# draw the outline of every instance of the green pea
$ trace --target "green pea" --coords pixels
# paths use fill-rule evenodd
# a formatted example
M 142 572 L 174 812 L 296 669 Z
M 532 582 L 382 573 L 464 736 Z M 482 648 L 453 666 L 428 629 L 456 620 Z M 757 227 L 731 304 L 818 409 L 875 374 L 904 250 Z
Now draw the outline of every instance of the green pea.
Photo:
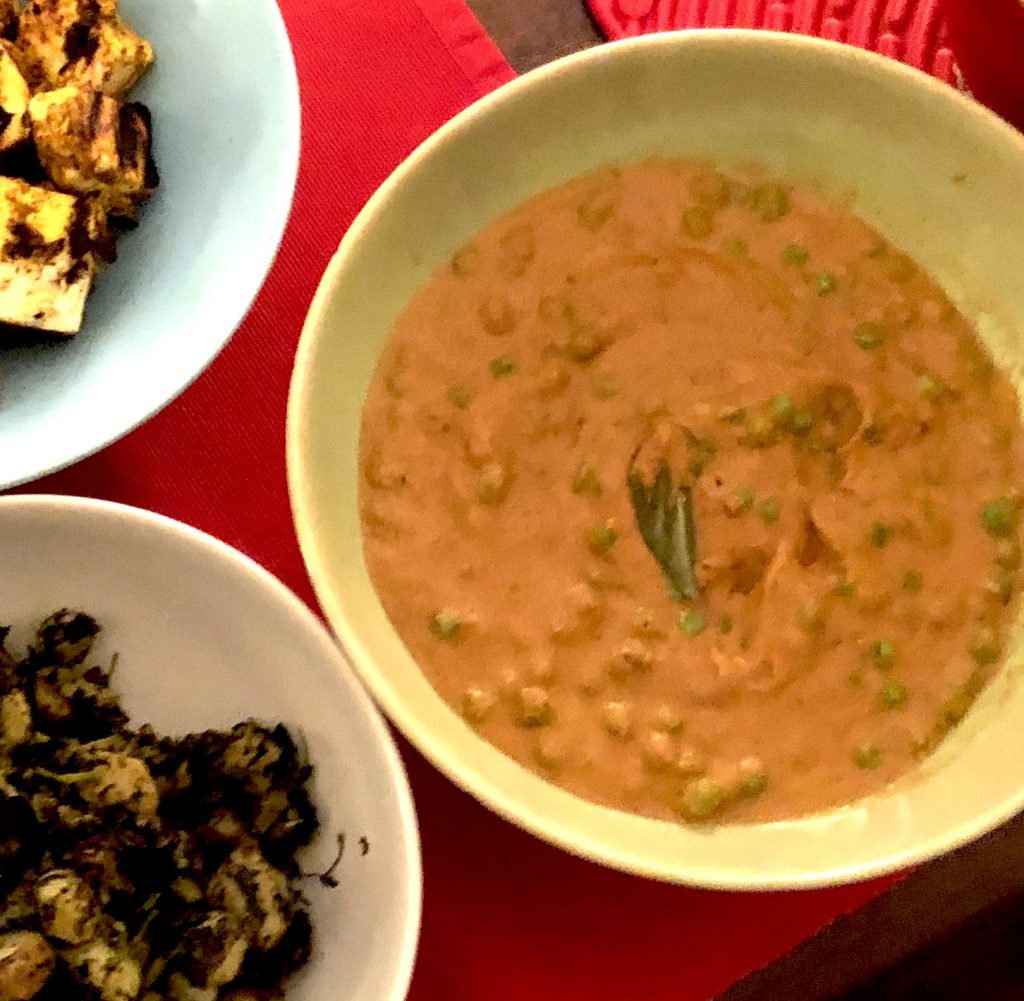
M 690 781 L 684 789 L 681 802 L 682 809 L 685 814 L 695 819 L 704 819 L 712 814 L 721 807 L 725 799 L 722 787 L 716 782 L 706 777 L 702 777 Z
M 880 522 L 875 522 L 870 529 L 869 536 L 871 544 L 877 548 L 883 548 L 888 544 L 892 537 L 893 532 L 890 526 Z
M 781 256 L 784 263 L 796 266 L 800 266 L 806 263 L 810 257 L 809 251 L 804 247 L 795 243 L 789 243 L 783 250 Z
M 908 570 L 904 575 L 902 583 L 903 589 L 909 593 L 919 593 L 923 587 L 923 576 L 920 571 L 914 570 Z
M 776 498 L 772 497 L 768 497 L 761 501 L 758 506 L 758 513 L 765 524 L 774 524 L 779 520 L 781 512 L 780 504 Z
M 749 510 L 753 507 L 755 500 L 755 493 L 749 488 L 742 488 L 736 492 L 735 498 L 741 510 Z
M 832 294 L 836 291 L 837 285 L 837 280 L 834 273 L 825 271 L 816 275 L 814 280 L 818 296 L 824 297 Z
M 887 710 L 894 710 L 900 708 L 907 702 L 908 694 L 906 687 L 900 682 L 891 680 L 884 685 L 879 695 L 879 701 L 883 708 Z
M 856 595 L 856 585 L 847 579 L 843 579 L 837 583 L 834 589 L 834 595 L 841 597 L 852 597 Z
M 870 650 L 872 660 L 876 667 L 883 670 L 887 670 L 891 668 L 895 665 L 897 658 L 895 647 L 889 641 L 883 640 L 876 640 L 871 646 Z
M 864 350 L 875 350 L 884 344 L 886 336 L 884 328 L 876 323 L 868 321 L 859 324 L 854 328 L 853 339 L 856 345 Z
M 514 359 L 506 355 L 495 358 L 490 364 L 490 372 L 494 378 L 501 378 L 513 374 L 518 371 L 518 365 Z
M 682 218 L 682 227 L 688 236 L 697 240 L 707 239 L 712 233 L 714 229 L 714 215 L 707 207 L 699 205 L 688 207 L 684 212 Z
M 610 523 L 593 527 L 588 534 L 588 548 L 597 555 L 603 555 L 608 553 L 618 539 L 618 533 Z
M 778 424 L 788 424 L 794 415 L 795 405 L 791 396 L 784 394 L 780 394 L 773 398 L 771 402 L 772 412 Z
M 603 487 L 597 474 L 593 468 L 584 462 L 578 468 L 573 477 L 571 485 L 572 491 L 576 494 L 594 499 L 600 498 L 603 493 Z
M 459 409 L 466 409 L 472 400 L 472 396 L 470 392 L 462 387 L 458 386 L 454 386 L 449 389 L 447 393 L 447 398 L 453 405 Z
M 461 633 L 464 625 L 462 617 L 456 612 L 449 610 L 443 610 L 434 614 L 430 621 L 430 628 L 432 633 L 439 638 L 448 641 L 456 640 Z
M 696 610 L 690 609 L 679 614 L 678 625 L 680 630 L 689 636 L 695 637 L 703 633 L 706 628 L 706 619 L 704 615 Z
M 719 630 L 721 634 L 726 635 L 730 634 L 733 630 L 734 626 L 733 618 L 727 614 L 720 619 Z
M 1000 498 L 985 505 L 981 512 L 981 522 L 990 535 L 996 538 L 1005 538 L 1011 535 L 1016 527 L 1017 513 L 1016 505 L 1008 498 Z
M 790 203 L 788 193 L 782 185 L 772 182 L 757 186 L 751 193 L 751 208 L 766 222 L 776 221 L 787 215 L 790 209 Z
M 852 754 L 852 758 L 855 765 L 859 768 L 865 770 L 874 770 L 880 766 L 882 759 L 882 750 L 873 744 L 864 744 L 855 748 Z

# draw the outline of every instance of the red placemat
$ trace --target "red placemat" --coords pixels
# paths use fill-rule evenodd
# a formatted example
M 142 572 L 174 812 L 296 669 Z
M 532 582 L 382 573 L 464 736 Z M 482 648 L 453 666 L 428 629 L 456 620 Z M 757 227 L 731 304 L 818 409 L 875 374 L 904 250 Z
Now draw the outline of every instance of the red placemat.
M 219 536 L 264 564 L 312 604 L 313 598 L 295 543 L 286 492 L 284 442 L 286 397 L 293 355 L 308 302 L 341 234 L 373 190 L 421 139 L 471 101 L 513 75 L 461 0 L 281 0 L 296 55 L 304 102 L 303 151 L 295 208 L 276 265 L 252 312 L 224 353 L 189 391 L 141 429 L 80 465 L 20 491 L 70 493 L 113 499 L 162 512 Z M 403 743 L 421 818 L 426 892 L 422 948 L 411 994 L 411 1001 L 521 1001 L 525 997 L 568 1001 L 701 1000 L 783 951 L 833 917 L 880 892 L 880 883 L 802 894 L 728 895 L 655 885 L 581 862 L 520 832 L 460 793 Z
M 955 81 L 955 67 L 939 11 L 940 0 L 587 0 L 598 23 L 610 38 L 628 37 L 651 32 L 689 28 L 728 27 L 761 28 L 812 35 L 868 48 L 906 62 L 951 83 Z

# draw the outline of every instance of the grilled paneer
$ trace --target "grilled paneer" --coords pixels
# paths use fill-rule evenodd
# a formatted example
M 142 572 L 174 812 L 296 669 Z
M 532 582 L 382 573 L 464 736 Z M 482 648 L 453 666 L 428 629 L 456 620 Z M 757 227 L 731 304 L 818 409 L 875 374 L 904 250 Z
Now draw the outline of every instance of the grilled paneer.
M 91 227 L 96 225 L 89 206 L 76 196 L 35 186 L 14 178 L 0 177 L 0 323 L 62 335 L 74 334 L 80 328 L 86 299 L 90 290 L 95 268 Z
M 97 89 L 103 93 L 119 99 L 125 97 L 147 71 L 154 59 L 152 46 L 130 29 L 118 15 L 116 0 L 31 0 L 20 14 L 15 54 L 24 75 L 33 91 L 73 84 Z
M 11 54 L 8 44 L 0 41 L 0 153 L 5 153 L 25 143 L 30 135 L 27 111 L 30 98 L 29 88 Z
M 148 111 L 137 103 L 124 105 L 98 91 L 73 85 L 35 95 L 29 105 L 29 114 L 40 162 L 57 187 L 65 191 L 96 194 L 101 205 L 113 215 L 134 219 L 138 205 L 150 196 L 155 179 L 150 157 L 150 132 Z

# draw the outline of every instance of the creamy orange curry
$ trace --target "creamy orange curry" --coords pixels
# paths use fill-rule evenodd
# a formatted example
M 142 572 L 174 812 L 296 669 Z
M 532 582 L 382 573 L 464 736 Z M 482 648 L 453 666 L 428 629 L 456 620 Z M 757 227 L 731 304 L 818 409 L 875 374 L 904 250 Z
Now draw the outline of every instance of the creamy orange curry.
M 746 822 L 796 816 L 862 798 L 907 772 L 963 717 L 1000 662 L 1018 596 L 1018 530 L 1024 450 L 1016 395 L 967 322 L 928 275 L 840 204 L 771 180 L 725 175 L 702 163 L 659 159 L 594 173 L 542 193 L 486 229 L 428 281 L 402 315 L 380 361 L 365 408 L 361 447 L 361 505 L 366 559 L 381 600 L 408 648 L 439 693 L 489 742 L 553 782 L 591 800 L 654 817 Z

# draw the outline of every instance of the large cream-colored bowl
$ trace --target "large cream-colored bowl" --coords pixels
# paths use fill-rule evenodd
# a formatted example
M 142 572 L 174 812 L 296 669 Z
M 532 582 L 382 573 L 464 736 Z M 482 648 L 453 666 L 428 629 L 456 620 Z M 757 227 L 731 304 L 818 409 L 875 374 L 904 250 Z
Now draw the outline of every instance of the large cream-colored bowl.
M 1024 138 L 954 90 L 894 62 L 850 48 L 798 37 L 731 31 L 659 35 L 593 49 L 533 72 L 471 107 L 422 145 L 376 193 L 347 233 L 314 301 L 298 353 L 289 411 L 288 452 L 291 491 L 299 540 L 323 608 L 366 684 L 400 729 L 449 777 L 503 816 L 567 850 L 646 876 L 723 888 L 805 887 L 863 878 L 933 856 L 990 829 L 1024 806 L 1024 702 L 1019 635 L 1007 666 L 952 738 L 908 780 L 888 792 L 843 809 L 790 822 L 702 829 L 649 820 L 593 805 L 548 784 L 483 742 L 436 695 L 388 622 L 364 566 L 357 502 L 357 451 L 361 409 L 377 357 L 398 314 L 430 273 L 482 226 L 535 192 L 609 161 L 630 161 L 653 154 L 709 156 L 723 162 L 761 161 L 779 174 L 851 200 L 857 211 L 936 273 L 1020 384 L 1024 321 Z

